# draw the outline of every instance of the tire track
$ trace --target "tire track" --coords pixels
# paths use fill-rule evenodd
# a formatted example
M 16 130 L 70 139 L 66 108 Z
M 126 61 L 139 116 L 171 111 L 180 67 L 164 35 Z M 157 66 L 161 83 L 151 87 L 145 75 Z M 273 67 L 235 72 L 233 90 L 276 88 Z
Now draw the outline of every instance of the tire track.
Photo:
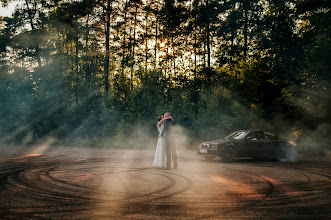
M 295 217 L 298 212 L 306 211 L 310 217 L 314 216 L 303 208 L 316 206 L 322 212 L 318 216 L 324 217 L 330 205 L 330 177 L 327 172 L 323 173 L 323 170 L 329 168 L 331 164 L 314 164 L 310 168 L 309 164 L 295 164 L 291 168 L 287 164 L 261 163 L 234 163 L 230 164 L 212 163 L 201 163 L 198 171 L 193 171 L 189 165 L 178 170 L 167 171 L 144 166 L 149 160 L 138 160 L 140 168 L 134 168 L 137 161 L 127 161 L 123 164 L 119 161 L 109 163 L 100 157 L 82 158 L 72 158 L 62 155 L 32 157 L 23 162 L 8 159 L 4 165 L 0 164 L 0 206 L 0 218 L 10 219 L 14 218 L 41 219 L 60 219 L 64 216 L 72 218 L 104 218 L 125 219 L 129 218 L 174 219 L 212 219 L 227 218 L 234 219 L 259 217 L 252 214 L 255 212 L 267 218 L 269 213 L 283 213 L 279 211 L 285 207 L 290 211 L 289 216 Z M 203 183 L 208 183 L 211 188 L 201 188 L 204 197 L 199 196 L 199 191 L 192 190 L 196 185 L 196 181 Z M 240 186 L 252 188 L 252 191 L 245 195 L 249 190 L 235 190 Z M 191 173 L 197 176 L 203 172 L 205 179 L 192 178 Z M 210 181 L 209 177 L 219 177 L 221 181 L 217 182 Z M 221 193 L 217 194 L 209 191 L 215 189 L 222 189 Z M 194 164 L 195 160 L 191 159 L 184 162 Z M 279 178 L 286 175 L 290 181 L 285 178 Z M 232 183 L 239 184 L 228 187 Z M 120 188 L 116 184 L 124 184 Z

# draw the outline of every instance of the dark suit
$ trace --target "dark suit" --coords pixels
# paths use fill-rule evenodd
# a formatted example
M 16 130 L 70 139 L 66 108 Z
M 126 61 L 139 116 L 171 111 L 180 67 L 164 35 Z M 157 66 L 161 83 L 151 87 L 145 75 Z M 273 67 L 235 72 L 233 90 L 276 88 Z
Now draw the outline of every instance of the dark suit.
M 177 157 L 176 148 L 174 144 L 173 129 L 175 124 L 176 124 L 173 120 L 169 119 L 166 119 L 164 122 L 164 128 L 162 133 L 161 134 L 162 137 L 164 138 L 166 151 L 166 156 L 167 160 L 166 165 L 167 168 L 171 168 L 171 161 L 172 159 L 174 163 L 174 167 L 177 167 Z

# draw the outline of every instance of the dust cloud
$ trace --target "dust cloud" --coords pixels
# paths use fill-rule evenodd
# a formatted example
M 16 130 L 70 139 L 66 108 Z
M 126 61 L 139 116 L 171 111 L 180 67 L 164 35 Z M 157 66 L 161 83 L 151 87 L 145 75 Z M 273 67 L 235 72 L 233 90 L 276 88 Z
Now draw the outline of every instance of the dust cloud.
M 331 131 L 331 125 L 328 123 L 320 123 L 314 131 L 310 132 L 306 137 L 299 140 L 297 144 L 298 158 L 302 160 L 308 159 L 315 160 L 331 160 L 331 141 L 330 137 Z

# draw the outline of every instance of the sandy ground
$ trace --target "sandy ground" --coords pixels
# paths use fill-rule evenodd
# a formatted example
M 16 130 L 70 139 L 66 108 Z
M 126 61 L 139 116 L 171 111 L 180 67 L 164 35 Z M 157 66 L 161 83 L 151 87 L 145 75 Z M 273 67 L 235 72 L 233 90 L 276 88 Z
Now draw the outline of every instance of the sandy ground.
M 326 161 L 319 162 L 306 160 L 293 163 L 269 161 L 254 161 L 250 159 L 242 159 L 232 163 L 222 163 L 217 159 L 210 162 L 202 160 L 196 155 L 195 151 L 178 151 L 179 169 L 165 170 L 152 167 L 153 151 L 149 150 L 121 150 L 74 147 L 53 147 L 46 145 L 28 146 L 0 145 L 0 219 L 331 219 L 331 163 Z

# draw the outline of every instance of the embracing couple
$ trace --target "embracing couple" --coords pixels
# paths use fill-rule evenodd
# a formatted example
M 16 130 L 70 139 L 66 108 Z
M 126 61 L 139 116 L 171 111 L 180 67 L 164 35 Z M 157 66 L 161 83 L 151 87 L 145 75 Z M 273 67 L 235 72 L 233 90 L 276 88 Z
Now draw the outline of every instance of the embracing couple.
M 175 122 L 173 118 L 171 116 L 169 112 L 164 113 L 166 114 L 158 116 L 158 121 L 157 126 L 159 133 L 159 137 L 157 143 L 154 160 L 153 162 L 153 166 L 165 169 L 171 169 L 171 161 L 173 161 L 173 168 L 176 169 L 177 167 L 177 158 L 176 147 L 174 143 L 174 128 Z

